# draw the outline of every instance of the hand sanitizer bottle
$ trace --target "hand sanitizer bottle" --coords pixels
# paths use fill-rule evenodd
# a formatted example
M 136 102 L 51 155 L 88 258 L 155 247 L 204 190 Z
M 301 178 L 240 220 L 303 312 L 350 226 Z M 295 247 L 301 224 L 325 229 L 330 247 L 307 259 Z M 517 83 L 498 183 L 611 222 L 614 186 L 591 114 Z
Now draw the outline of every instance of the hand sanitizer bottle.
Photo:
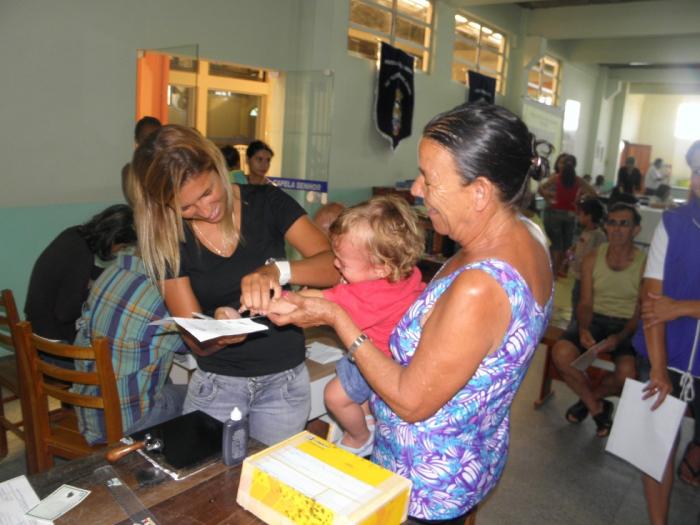
M 223 461 L 226 465 L 231 466 L 240 464 L 245 458 L 247 454 L 248 430 L 246 421 L 242 419 L 242 414 L 238 407 L 235 407 L 231 413 L 230 418 L 224 425 L 222 451 Z

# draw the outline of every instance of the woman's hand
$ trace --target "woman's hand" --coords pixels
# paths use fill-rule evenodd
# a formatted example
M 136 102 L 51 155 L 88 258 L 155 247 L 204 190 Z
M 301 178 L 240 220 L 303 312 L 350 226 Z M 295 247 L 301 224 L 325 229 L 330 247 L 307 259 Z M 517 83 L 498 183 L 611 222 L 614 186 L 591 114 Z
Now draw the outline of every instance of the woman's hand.
M 248 310 L 254 315 L 261 314 L 266 315 L 268 311 L 271 298 L 277 299 L 281 296 L 282 288 L 279 283 L 279 270 L 275 264 L 268 264 L 260 267 L 253 272 L 243 277 L 241 281 L 241 294 L 240 301 L 241 307 L 240 312 Z
M 185 330 L 181 329 L 180 332 L 182 337 L 185 342 L 196 355 L 203 356 L 207 356 L 215 353 L 227 346 L 240 343 L 246 339 L 246 335 L 223 337 L 204 342 L 200 342 Z
M 641 314 L 645 327 L 649 327 L 660 323 L 670 321 L 679 317 L 677 309 L 677 301 L 663 295 L 649 292 L 646 298 L 642 301 Z
M 668 372 L 666 368 L 656 369 L 653 366 L 650 373 L 650 379 L 643 389 L 644 394 L 643 399 L 645 400 L 653 396 L 658 394 L 657 398 L 650 410 L 656 410 L 664 401 L 666 397 L 672 390 L 672 384 Z
M 196 340 L 186 331 L 182 331 L 183 338 L 188 342 L 191 349 L 198 355 L 203 356 L 210 355 L 217 352 L 227 346 L 243 342 L 247 336 L 246 334 L 235 336 L 220 337 L 203 343 Z M 241 316 L 234 308 L 228 307 L 218 307 L 215 312 L 215 319 L 239 319 Z
M 285 301 L 291 304 L 295 309 L 286 314 L 281 314 L 270 312 L 268 315 L 269 319 L 276 325 L 280 325 L 294 324 L 303 328 L 315 326 L 328 325 L 333 326 L 338 313 L 339 306 L 327 300 L 319 298 L 305 297 L 293 293 L 285 294 Z
M 214 318 L 218 320 L 225 319 L 240 319 L 241 317 L 240 313 L 231 307 L 218 307 L 215 311 Z

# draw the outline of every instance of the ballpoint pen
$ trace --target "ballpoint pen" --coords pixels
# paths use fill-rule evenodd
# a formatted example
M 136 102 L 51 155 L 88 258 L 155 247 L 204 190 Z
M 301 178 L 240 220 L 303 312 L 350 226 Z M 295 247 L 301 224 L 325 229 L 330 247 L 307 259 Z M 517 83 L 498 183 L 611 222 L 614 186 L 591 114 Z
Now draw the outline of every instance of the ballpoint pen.
M 196 312 L 192 312 L 192 317 L 197 318 L 205 320 L 214 320 L 216 319 L 212 317 L 202 313 Z M 239 319 L 249 319 L 251 320 L 266 317 L 265 315 L 254 315 L 256 316 L 242 317 Z M 237 320 L 235 319 L 221 319 L 224 320 Z

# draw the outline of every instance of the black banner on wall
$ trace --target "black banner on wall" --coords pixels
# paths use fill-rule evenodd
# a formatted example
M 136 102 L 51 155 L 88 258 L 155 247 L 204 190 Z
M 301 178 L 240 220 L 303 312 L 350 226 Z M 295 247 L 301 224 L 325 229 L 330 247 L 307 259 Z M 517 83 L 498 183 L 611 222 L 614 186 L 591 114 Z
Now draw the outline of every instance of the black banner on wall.
M 496 79 L 470 70 L 468 72 L 469 85 L 468 100 L 469 103 L 480 101 L 486 102 L 491 104 L 495 104 L 495 99 Z
M 382 43 L 380 63 L 376 93 L 376 122 L 379 132 L 391 142 L 394 150 L 401 140 L 411 135 L 412 118 L 414 103 L 414 57 L 386 43 Z

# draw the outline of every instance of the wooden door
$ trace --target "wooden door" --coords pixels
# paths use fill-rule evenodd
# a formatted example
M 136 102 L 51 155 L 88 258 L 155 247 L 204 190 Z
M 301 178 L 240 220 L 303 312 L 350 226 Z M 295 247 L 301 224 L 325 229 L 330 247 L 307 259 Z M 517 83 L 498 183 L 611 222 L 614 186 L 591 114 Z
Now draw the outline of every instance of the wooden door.
M 642 175 L 642 182 L 650 164 L 651 153 L 652 145 L 636 144 L 625 141 L 624 140 L 625 146 L 620 156 L 618 167 L 624 166 L 626 159 L 631 156 L 635 158 L 636 162 L 636 166 L 640 171 Z

